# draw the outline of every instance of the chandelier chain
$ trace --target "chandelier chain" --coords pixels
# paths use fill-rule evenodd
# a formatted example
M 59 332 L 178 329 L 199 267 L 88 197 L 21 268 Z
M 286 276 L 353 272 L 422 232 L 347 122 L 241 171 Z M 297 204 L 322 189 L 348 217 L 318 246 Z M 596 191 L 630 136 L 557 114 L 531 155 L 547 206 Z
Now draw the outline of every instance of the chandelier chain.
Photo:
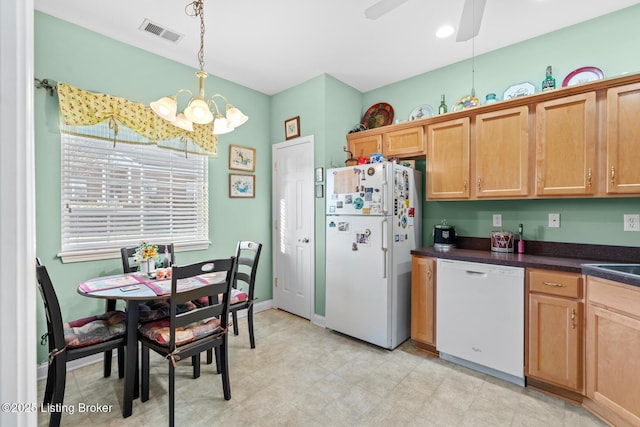
M 204 0 L 196 0 L 188 4 L 185 8 L 185 12 L 188 16 L 199 17 L 200 19 L 200 47 L 197 56 L 199 64 L 200 71 L 204 71 L 204 37 L 205 33 L 204 14 Z M 187 9 L 190 7 L 192 8 L 192 13 Z

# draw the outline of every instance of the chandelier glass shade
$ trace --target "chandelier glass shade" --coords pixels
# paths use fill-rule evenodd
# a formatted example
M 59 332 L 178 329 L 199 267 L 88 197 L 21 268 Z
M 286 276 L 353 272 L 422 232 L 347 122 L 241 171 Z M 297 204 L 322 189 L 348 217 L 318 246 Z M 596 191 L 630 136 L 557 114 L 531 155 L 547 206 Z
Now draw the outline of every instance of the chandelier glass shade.
M 228 133 L 247 121 L 248 117 L 228 102 L 227 98 L 220 94 L 214 94 L 206 100 L 204 88 L 204 81 L 208 75 L 204 70 L 204 36 L 205 32 L 203 8 L 205 0 L 196 0 L 186 6 L 185 13 L 190 16 L 198 16 L 200 20 L 200 49 L 198 53 L 199 70 L 195 73 L 199 80 L 199 94 L 195 97 L 189 89 L 180 89 L 175 95 L 163 97 L 156 101 L 150 103 L 151 109 L 161 118 L 184 130 L 193 131 L 193 123 L 200 124 L 207 124 L 214 120 L 213 135 Z M 182 113 L 177 114 L 177 103 L 178 95 L 183 92 L 188 93 L 191 97 L 186 107 Z M 221 98 L 225 104 L 225 115 L 222 115 L 214 98 Z M 190 5 L 193 10 L 190 14 L 188 10 Z M 215 116 L 212 110 L 212 106 L 215 110 Z

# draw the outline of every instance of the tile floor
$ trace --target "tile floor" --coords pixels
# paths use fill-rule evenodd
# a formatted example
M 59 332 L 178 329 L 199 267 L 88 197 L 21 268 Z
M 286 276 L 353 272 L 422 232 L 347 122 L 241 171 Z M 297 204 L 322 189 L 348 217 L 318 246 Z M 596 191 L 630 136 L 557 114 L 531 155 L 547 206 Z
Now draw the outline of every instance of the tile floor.
M 240 320 L 240 336 L 230 336 L 231 389 L 232 400 L 223 400 L 220 377 L 214 373 L 215 365 L 203 365 L 201 378 L 192 380 L 190 362 L 178 363 L 176 424 L 187 426 L 424 426 L 572 426 L 605 426 L 602 422 L 581 408 L 530 389 L 522 388 L 418 352 L 410 339 L 394 351 L 382 350 L 314 325 L 308 321 L 279 310 L 268 310 L 256 314 L 256 349 L 250 349 L 245 318 Z M 152 352 L 151 390 L 148 402 L 135 401 L 131 418 L 121 417 L 122 382 L 115 371 L 109 379 L 102 378 L 102 363 L 97 363 L 68 373 L 65 404 L 75 408 L 75 414 L 63 414 L 62 426 L 161 426 L 167 423 L 168 362 Z M 112 412 L 79 414 L 80 403 L 112 405 Z M 40 413 L 39 425 L 48 425 L 48 414 Z M 40 400 L 44 389 L 43 379 L 38 385 Z

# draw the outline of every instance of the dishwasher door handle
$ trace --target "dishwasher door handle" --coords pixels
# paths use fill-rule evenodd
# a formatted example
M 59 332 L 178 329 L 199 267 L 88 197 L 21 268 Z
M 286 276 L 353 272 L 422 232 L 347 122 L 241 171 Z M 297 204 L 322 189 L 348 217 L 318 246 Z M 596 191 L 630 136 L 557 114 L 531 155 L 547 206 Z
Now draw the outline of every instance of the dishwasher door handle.
M 489 275 L 488 274 L 487 272 L 483 272 L 470 270 L 465 270 L 465 272 L 467 275 L 481 278 L 485 278 Z

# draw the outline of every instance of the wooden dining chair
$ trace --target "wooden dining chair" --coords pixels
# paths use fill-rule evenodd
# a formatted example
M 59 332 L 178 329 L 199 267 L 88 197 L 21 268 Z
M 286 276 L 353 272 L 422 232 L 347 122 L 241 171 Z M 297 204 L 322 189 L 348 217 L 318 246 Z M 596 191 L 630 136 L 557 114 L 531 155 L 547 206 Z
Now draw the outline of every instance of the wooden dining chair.
M 175 422 L 175 376 L 176 364 L 182 359 L 196 357 L 199 366 L 200 352 L 216 349 L 217 362 L 222 376 L 223 395 L 225 400 L 231 399 L 227 344 L 228 340 L 227 323 L 229 312 L 230 291 L 236 270 L 235 256 L 227 259 L 220 259 L 201 262 L 185 266 L 174 266 L 171 283 L 170 318 L 143 324 L 139 327 L 138 338 L 142 345 L 141 361 L 142 381 L 141 401 L 146 402 L 149 398 L 149 368 L 150 349 L 169 360 L 169 425 L 173 426 Z M 196 276 L 207 275 L 216 273 L 215 278 L 206 278 L 212 283 L 180 291 L 181 282 L 197 280 Z M 177 305 L 207 297 L 209 304 L 183 313 L 178 310 Z
M 248 328 L 251 348 L 255 348 L 255 344 L 253 318 L 253 304 L 255 299 L 254 292 L 257 269 L 262 247 L 262 244 L 249 241 L 239 241 L 236 249 L 237 269 L 233 285 L 231 300 L 230 310 L 232 317 L 234 336 L 239 334 L 238 327 L 237 312 L 246 308 L 247 312 Z
M 126 314 L 121 311 L 110 311 L 102 314 L 64 323 L 56 293 L 46 267 L 38 262 L 36 269 L 36 274 L 39 290 L 43 300 L 47 322 L 47 339 L 49 343 L 49 365 L 43 403 L 50 406 L 50 416 L 49 427 L 61 425 L 62 407 L 66 383 L 66 364 L 71 361 L 92 355 L 117 349 L 119 357 L 119 377 L 123 378 L 124 372 L 123 365 L 126 328 L 125 324 Z M 105 377 L 109 376 L 105 367 Z

